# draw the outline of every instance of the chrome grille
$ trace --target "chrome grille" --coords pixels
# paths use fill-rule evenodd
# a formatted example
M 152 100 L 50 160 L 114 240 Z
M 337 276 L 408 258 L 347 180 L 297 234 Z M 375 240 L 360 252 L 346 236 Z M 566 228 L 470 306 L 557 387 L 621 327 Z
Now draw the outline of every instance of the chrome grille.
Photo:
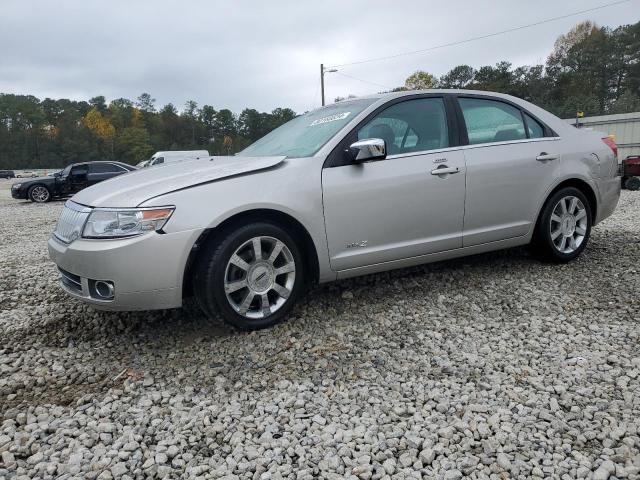
M 81 236 L 84 225 L 91 211 L 90 208 L 82 206 L 71 201 L 67 201 L 63 210 L 58 220 L 54 234 L 59 240 L 65 243 L 70 243 Z

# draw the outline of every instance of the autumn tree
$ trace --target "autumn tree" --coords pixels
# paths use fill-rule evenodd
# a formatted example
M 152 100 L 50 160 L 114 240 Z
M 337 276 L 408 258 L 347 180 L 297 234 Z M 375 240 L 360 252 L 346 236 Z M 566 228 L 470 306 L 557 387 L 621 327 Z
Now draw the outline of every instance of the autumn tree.
M 82 119 L 83 124 L 98 140 L 99 149 L 106 146 L 106 153 L 111 157 L 113 157 L 114 149 L 114 140 L 116 133 L 116 129 L 106 117 L 99 111 L 97 106 L 94 106 Z

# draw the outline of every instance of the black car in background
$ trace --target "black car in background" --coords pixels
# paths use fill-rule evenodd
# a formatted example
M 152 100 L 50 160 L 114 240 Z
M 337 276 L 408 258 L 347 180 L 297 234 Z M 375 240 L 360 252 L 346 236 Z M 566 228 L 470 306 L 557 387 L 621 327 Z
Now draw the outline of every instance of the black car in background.
M 7 179 L 11 178 L 15 178 L 15 172 L 12 170 L 0 170 L 0 178 L 4 178 Z
M 47 202 L 53 198 L 73 195 L 84 188 L 108 179 L 138 169 L 130 165 L 113 161 L 97 161 L 69 165 L 61 171 L 52 176 L 29 179 L 13 184 L 11 190 L 12 197 L 18 199 L 29 199 L 34 202 L 41 203 Z

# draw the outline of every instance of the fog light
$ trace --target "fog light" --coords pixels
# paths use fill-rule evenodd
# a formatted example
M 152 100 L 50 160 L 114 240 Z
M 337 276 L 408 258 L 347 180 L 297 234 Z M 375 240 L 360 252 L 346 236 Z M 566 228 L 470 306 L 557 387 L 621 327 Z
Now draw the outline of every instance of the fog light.
M 107 281 L 98 280 L 94 282 L 93 289 L 97 298 L 104 300 L 112 300 L 114 297 L 114 287 L 113 282 Z

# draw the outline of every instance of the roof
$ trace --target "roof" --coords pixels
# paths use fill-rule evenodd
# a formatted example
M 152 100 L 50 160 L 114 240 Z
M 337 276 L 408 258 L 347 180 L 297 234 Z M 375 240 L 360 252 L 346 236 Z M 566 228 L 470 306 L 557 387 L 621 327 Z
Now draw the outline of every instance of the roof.
M 344 100 L 345 101 L 363 99 L 388 99 L 421 94 L 441 94 L 445 93 L 452 94 L 464 94 L 487 95 L 506 98 L 516 98 L 510 95 L 491 91 L 464 89 L 426 89 L 422 90 L 411 90 L 373 94 Z

